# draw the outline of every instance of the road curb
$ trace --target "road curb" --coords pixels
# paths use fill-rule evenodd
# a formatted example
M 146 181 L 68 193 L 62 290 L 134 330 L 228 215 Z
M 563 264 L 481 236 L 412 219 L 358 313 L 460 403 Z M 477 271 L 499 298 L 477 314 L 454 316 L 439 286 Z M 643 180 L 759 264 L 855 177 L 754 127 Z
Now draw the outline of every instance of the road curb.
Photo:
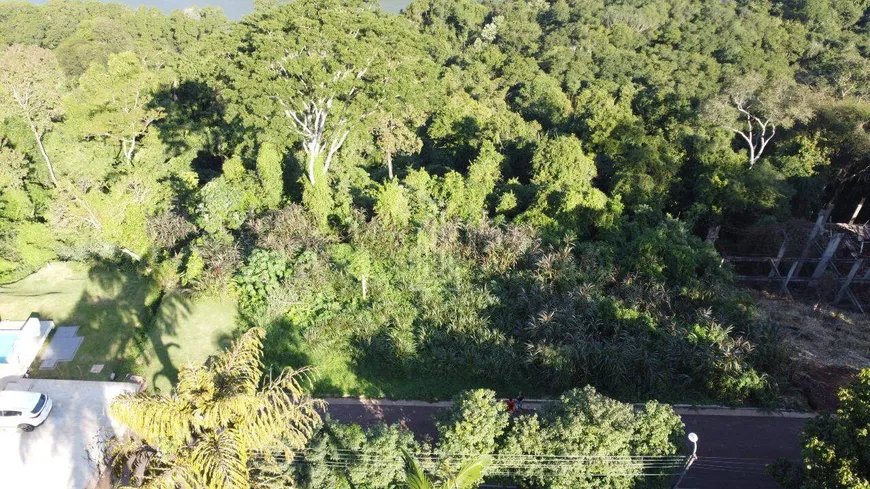
M 682 415 L 749 417 L 776 417 L 785 418 L 808 419 L 816 417 L 816 413 L 787 410 L 775 410 L 741 407 L 731 407 L 716 405 L 702 405 L 676 404 L 671 405 L 676 413 Z M 452 401 L 440 401 L 432 402 L 412 400 L 400 400 L 354 397 L 342 397 L 338 398 L 320 398 L 330 405 L 353 405 L 372 406 L 395 407 L 448 408 L 452 405 Z M 552 399 L 526 399 L 523 403 L 524 409 L 537 409 L 543 404 L 555 401 Z M 642 408 L 645 404 L 635 403 L 635 408 Z

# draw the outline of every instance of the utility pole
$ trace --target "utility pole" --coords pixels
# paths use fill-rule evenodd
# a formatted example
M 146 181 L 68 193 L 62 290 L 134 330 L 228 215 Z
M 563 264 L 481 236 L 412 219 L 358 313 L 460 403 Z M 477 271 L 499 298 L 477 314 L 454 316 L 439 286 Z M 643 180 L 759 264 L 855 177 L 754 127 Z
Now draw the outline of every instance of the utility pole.
M 672 487 L 672 489 L 677 489 L 695 460 L 697 460 L 697 443 L 699 439 L 698 435 L 694 432 L 688 433 L 688 439 L 693 445 L 693 451 L 691 455 L 688 459 L 684 468 L 679 478 L 676 482 Z

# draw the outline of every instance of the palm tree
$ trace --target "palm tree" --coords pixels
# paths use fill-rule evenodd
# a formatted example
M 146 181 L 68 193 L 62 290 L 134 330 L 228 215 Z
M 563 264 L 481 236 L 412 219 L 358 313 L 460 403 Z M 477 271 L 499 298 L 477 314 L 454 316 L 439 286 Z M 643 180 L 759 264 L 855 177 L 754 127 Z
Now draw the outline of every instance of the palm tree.
M 176 390 L 171 396 L 143 393 L 128 394 L 118 397 L 110 407 L 111 414 L 131 429 L 134 435 L 131 441 L 114 443 L 113 459 L 134 471 L 125 478 L 150 489 L 245 489 L 265 486 L 270 462 L 275 462 L 274 453 L 283 451 L 287 461 L 292 458 L 293 450 L 302 449 L 320 422 L 319 403 L 305 395 L 299 381 L 305 377 L 306 370 L 286 370 L 261 386 L 263 329 L 254 328 L 242 335 L 228 350 L 210 358 L 203 366 L 188 366 L 180 372 Z
M 484 471 L 491 463 L 491 457 L 487 455 L 482 455 L 465 462 L 456 472 L 441 480 L 437 489 L 467 489 L 477 485 L 481 478 Z M 403 449 L 403 458 L 405 463 L 406 481 L 409 489 L 436 489 L 435 485 L 425 474 L 420 466 L 412 455 Z

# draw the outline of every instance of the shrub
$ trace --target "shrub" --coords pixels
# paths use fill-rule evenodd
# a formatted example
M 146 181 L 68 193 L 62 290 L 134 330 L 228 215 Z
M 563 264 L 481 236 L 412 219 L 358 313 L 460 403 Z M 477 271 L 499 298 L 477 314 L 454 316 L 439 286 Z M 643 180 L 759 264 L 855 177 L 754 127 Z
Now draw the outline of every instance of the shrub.
M 636 412 L 631 404 L 622 403 L 599 394 L 594 388 L 588 386 L 582 389 L 574 389 L 562 395 L 557 401 L 547 405 L 540 413 L 518 418 L 507 434 L 501 453 L 519 455 L 560 455 L 564 454 L 591 455 L 602 458 L 600 462 L 545 463 L 524 473 L 521 478 L 526 485 L 561 489 L 581 487 L 618 489 L 635 487 L 642 479 L 638 477 L 602 477 L 593 474 L 641 472 L 634 465 L 640 462 L 611 461 L 606 457 L 622 457 L 634 455 L 653 456 L 672 456 L 680 453 L 684 428 L 679 416 L 668 406 L 648 402 L 644 411 Z M 651 473 L 661 469 L 645 468 L 643 472 Z M 660 477 L 661 485 L 667 482 L 667 477 Z
M 479 389 L 462 392 L 454 398 L 451 408 L 442 422 L 438 423 L 439 441 L 439 452 L 446 457 L 459 454 L 491 454 L 496 450 L 498 442 L 508 425 L 509 414 L 506 410 L 504 404 L 495 397 L 495 391 Z
M 270 295 L 280 287 L 282 280 L 288 275 L 288 262 L 285 256 L 280 253 L 258 249 L 253 252 L 244 266 L 239 269 L 235 282 L 239 295 L 239 304 L 241 309 L 247 312 L 255 311 L 266 305 Z
M 835 416 L 826 414 L 808 421 L 802 436 L 802 463 L 798 465 L 782 460 L 767 469 L 783 487 L 802 489 L 870 489 L 870 368 L 859 373 L 856 379 L 838 392 L 840 405 Z
M 383 489 L 399 487 L 405 480 L 404 465 L 399 455 L 404 449 L 413 451 L 416 446 L 411 433 L 395 425 L 378 424 L 366 431 L 357 425 L 346 425 L 335 422 L 327 422 L 309 444 L 310 453 L 308 457 L 312 463 L 296 466 L 296 478 L 300 486 L 306 489 L 362 488 L 373 489 Z M 336 467 L 329 462 L 346 461 L 350 451 L 354 452 L 352 460 L 346 467 Z M 373 460 L 379 460 L 377 464 L 370 463 Z

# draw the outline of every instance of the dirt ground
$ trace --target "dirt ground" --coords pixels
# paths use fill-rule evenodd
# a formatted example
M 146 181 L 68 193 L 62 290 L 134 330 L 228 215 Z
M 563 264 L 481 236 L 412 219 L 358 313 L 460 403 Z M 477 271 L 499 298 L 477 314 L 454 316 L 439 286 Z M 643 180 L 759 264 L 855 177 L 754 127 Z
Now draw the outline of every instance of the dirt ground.
M 794 364 L 791 376 L 793 381 L 801 390 L 811 408 L 819 410 L 834 410 L 837 405 L 837 392 L 841 386 L 851 380 L 859 369 L 870 368 L 870 316 L 845 311 L 822 304 L 780 298 L 760 291 L 758 295 L 759 315 L 762 320 L 768 320 L 780 326 L 784 341 L 790 351 Z

